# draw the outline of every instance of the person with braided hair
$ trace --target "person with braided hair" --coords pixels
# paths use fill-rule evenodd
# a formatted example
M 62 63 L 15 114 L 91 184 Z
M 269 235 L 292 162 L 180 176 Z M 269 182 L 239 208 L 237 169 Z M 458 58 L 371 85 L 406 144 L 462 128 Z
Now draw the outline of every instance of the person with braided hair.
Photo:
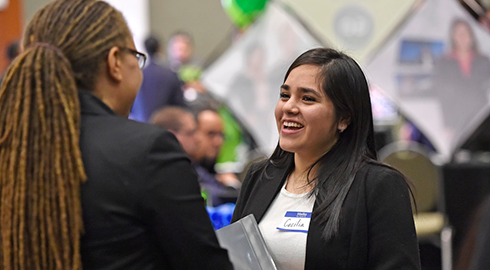
M 197 176 L 184 152 L 173 135 L 160 127 L 128 120 L 128 115 L 142 79 L 141 68 L 145 65 L 146 56 L 136 51 L 132 36 L 122 14 L 104 1 L 90 0 L 58 0 L 50 3 L 37 12 L 27 27 L 22 40 L 22 52 L 9 67 L 0 88 L 0 269 L 86 269 L 233 269 L 227 254 L 219 245 L 201 197 Z

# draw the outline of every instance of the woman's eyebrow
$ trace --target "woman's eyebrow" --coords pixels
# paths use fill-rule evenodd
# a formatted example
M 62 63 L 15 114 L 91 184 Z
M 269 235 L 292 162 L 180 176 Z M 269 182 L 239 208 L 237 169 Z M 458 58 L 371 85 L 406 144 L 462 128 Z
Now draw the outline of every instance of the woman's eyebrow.
M 299 90 L 304 93 L 312 94 L 318 97 L 320 97 L 320 95 L 316 90 L 309 88 L 300 87 Z

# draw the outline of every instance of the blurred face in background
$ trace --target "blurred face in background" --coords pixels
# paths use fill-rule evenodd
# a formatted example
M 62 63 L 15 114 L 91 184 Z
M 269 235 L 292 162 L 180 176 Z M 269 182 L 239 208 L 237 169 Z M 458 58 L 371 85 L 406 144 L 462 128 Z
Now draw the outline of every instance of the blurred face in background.
M 178 61 L 181 63 L 186 63 L 191 57 L 193 52 L 191 42 L 188 37 L 187 37 L 183 35 L 178 35 L 173 38 L 171 43 L 168 49 L 169 51 L 169 57 Z
M 177 138 L 179 142 L 184 150 L 188 155 L 192 155 L 196 150 L 196 140 L 195 135 L 197 128 L 197 123 L 193 115 L 189 113 L 182 116 L 181 121 L 182 127 L 177 131 L 172 131 Z
M 223 125 L 220 116 L 214 111 L 207 110 L 202 112 L 198 116 L 198 128 L 196 133 L 196 137 L 197 145 L 195 157 L 198 161 L 202 161 L 214 163 L 219 155 L 220 149 L 224 139 L 223 132 Z

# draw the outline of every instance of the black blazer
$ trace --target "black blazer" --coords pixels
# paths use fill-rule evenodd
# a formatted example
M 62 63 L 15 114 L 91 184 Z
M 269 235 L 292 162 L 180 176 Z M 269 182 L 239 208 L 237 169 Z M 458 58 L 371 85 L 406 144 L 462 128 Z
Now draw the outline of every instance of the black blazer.
M 81 249 L 83 269 L 133 269 L 138 270 L 153 269 L 232 269 L 226 250 L 220 248 L 201 196 L 196 173 L 187 157 L 172 134 L 159 127 L 137 122 L 115 115 L 113 111 L 96 97 L 87 92 L 80 91 L 80 100 L 82 111 L 80 146 L 87 178 L 81 189 L 81 199 L 85 232 L 81 240 Z
M 322 228 L 316 221 L 313 213 L 307 238 L 305 270 L 318 269 L 420 269 L 420 262 L 418 246 L 414 225 L 408 189 L 403 177 L 395 170 L 376 164 L 364 164 L 357 174 L 343 205 L 338 235 L 326 243 L 321 237 Z M 291 167 L 281 168 L 270 165 L 267 169 L 267 174 L 271 179 L 264 178 L 264 169 L 258 170 L 260 164 L 254 164 L 249 170 L 242 186 L 233 217 L 232 222 L 252 213 L 259 223 L 283 184 Z M 318 206 L 315 202 L 314 209 Z

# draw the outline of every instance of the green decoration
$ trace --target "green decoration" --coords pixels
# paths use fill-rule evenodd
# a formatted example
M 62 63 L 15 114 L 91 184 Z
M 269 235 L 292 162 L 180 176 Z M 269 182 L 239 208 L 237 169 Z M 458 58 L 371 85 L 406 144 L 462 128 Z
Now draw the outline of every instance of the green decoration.
M 225 11 L 230 18 L 238 27 L 243 28 L 249 25 L 261 14 L 265 7 L 268 0 L 221 0 L 222 5 Z
M 180 78 L 183 82 L 187 83 L 195 81 L 198 81 L 201 75 L 202 71 L 203 70 L 199 67 L 194 65 L 184 65 L 179 69 L 178 74 Z
M 262 11 L 265 7 L 267 2 L 267 0 L 235 0 L 238 5 L 246 15 L 251 13 L 258 12 Z
M 223 121 L 224 125 L 224 131 L 225 139 L 223 142 L 219 155 L 217 159 L 217 163 L 234 162 L 238 161 L 237 153 L 236 151 L 238 146 L 244 143 L 242 135 L 242 130 L 239 124 L 235 120 L 230 111 L 225 106 L 221 106 L 218 111 Z

